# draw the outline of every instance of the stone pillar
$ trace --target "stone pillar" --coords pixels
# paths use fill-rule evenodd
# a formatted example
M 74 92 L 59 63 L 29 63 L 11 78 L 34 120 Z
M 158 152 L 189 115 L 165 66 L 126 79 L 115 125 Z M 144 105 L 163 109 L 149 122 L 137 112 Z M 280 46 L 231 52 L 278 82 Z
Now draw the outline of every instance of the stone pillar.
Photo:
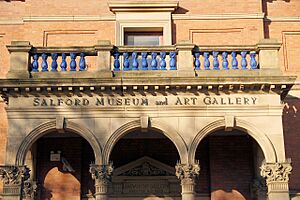
M 194 58 L 192 52 L 192 51 L 194 48 L 196 46 L 189 41 L 180 41 L 176 44 L 176 48 L 178 51 L 177 64 L 177 68 L 178 70 L 193 71 L 194 69 Z
M 7 76 L 7 78 L 29 78 L 29 74 L 30 58 L 29 52 L 32 48 L 32 46 L 29 41 L 13 41 L 12 40 L 11 45 L 7 45 L 7 48 L 10 53 L 10 67 Z
M 259 63 L 260 69 L 267 69 L 275 71 L 280 71 L 279 58 L 279 52 L 278 52 L 281 46 L 281 42 L 280 44 L 276 39 L 263 39 L 258 42 L 257 47 L 259 51 Z
M 22 190 L 24 187 L 24 182 L 28 180 L 30 176 L 29 172 L 31 171 L 25 166 L 1 166 L 0 169 L 0 178 L 3 182 L 3 200 L 20 200 L 23 195 L 23 191 Z
M 111 51 L 113 50 L 113 46 L 109 40 L 99 40 L 97 44 L 94 47 L 97 53 L 97 63 L 96 70 L 99 71 L 111 71 Z
M 291 174 L 292 168 L 290 161 L 288 161 L 284 163 L 264 163 L 261 167 L 261 176 L 265 178 L 268 190 L 268 200 L 288 200 L 290 199 L 289 194 L 289 186 L 288 188 L 289 175 Z
M 199 176 L 200 168 L 200 167 L 198 163 L 196 164 L 182 164 L 178 163 L 175 168 L 176 170 L 176 176 L 180 179 L 182 188 L 182 200 L 194 200 L 195 198 L 195 179 L 198 174 Z
M 111 182 L 111 176 L 113 169 L 111 162 L 110 164 L 106 165 L 99 165 L 91 164 L 90 167 L 90 172 L 92 176 L 93 180 L 95 180 L 95 200 L 108 200 L 109 188 L 109 186 Z

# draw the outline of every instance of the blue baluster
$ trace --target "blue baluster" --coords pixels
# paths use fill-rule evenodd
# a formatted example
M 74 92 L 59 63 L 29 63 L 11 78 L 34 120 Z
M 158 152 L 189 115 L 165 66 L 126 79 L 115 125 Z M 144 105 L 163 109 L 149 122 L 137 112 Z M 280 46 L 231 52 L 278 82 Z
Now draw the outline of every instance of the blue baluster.
M 141 63 L 142 67 L 142 70 L 148 70 L 148 68 L 147 55 L 148 55 L 147 52 L 143 52 L 141 53 L 142 59 Z
M 200 52 L 197 52 L 194 54 L 195 58 L 194 64 L 195 70 L 200 70 L 200 67 L 201 65 L 199 57 L 200 57 Z
M 57 62 L 58 54 L 56 53 L 52 53 L 51 56 L 52 57 L 51 70 L 53 72 L 57 72 L 57 68 L 58 66 Z
M 124 62 L 123 63 L 123 70 L 126 71 L 130 70 L 129 65 L 130 67 L 129 59 L 129 55 L 126 51 L 125 53 L 123 53 Z
M 232 58 L 231 63 L 232 61 L 232 69 L 236 70 L 237 68 L 238 70 L 238 62 L 236 57 L 236 53 L 234 50 L 231 54 Z
M 258 69 L 257 68 L 256 53 L 254 52 L 250 52 L 250 65 L 252 70 Z
M 204 59 L 204 66 L 205 70 L 210 70 L 210 65 L 209 56 L 209 52 L 205 52 L 203 53 Z
M 39 68 L 38 59 L 38 54 L 34 54 L 33 57 L 33 61 L 31 67 L 32 65 L 32 72 L 38 72 L 38 66 Z
M 219 66 L 219 62 L 218 57 L 219 52 L 214 51 L 213 54 L 213 70 L 220 70 Z
M 61 71 L 67 71 L 67 65 L 66 58 L 66 54 L 64 53 L 62 53 L 62 61 L 60 65 L 61 69 Z
M 160 69 L 162 70 L 166 70 L 166 61 L 165 60 L 166 56 L 166 52 L 160 52 L 160 59 L 161 57 L 160 64 Z
M 77 55 L 75 54 L 77 53 L 70 53 L 71 60 L 70 63 L 70 71 L 76 71 L 77 63 L 76 65 L 76 60 L 75 60 Z
M 47 61 L 48 55 L 44 53 L 42 55 L 42 65 L 41 63 L 42 68 L 42 72 L 44 72 L 48 71 L 48 65 Z
M 138 54 L 135 52 L 133 52 L 132 55 L 132 61 L 133 59 L 132 66 L 132 70 L 138 70 L 139 63 L 138 62 Z
M 228 62 L 227 58 L 228 54 L 227 52 L 223 52 L 222 55 L 222 60 L 223 58 L 222 65 L 222 69 L 225 70 L 229 70 L 228 66 Z
M 114 52 L 113 56 L 114 58 L 114 70 L 116 71 L 120 71 L 120 63 L 119 59 L 120 53 L 118 52 Z
M 85 55 L 84 53 L 80 53 L 80 58 L 79 67 L 79 71 L 85 71 L 86 70 L 86 66 Z
M 170 52 L 169 57 L 170 55 L 170 70 L 176 70 L 177 69 L 176 64 L 176 57 L 177 53 L 175 52 Z
M 157 58 L 157 53 L 153 52 L 151 54 L 152 58 L 151 63 L 151 69 L 153 70 L 157 70 L 157 63 L 156 56 Z
M 247 62 L 246 58 L 247 52 L 243 51 L 245 52 L 241 52 L 242 60 L 241 59 L 241 64 L 242 70 L 246 70 L 247 68 Z

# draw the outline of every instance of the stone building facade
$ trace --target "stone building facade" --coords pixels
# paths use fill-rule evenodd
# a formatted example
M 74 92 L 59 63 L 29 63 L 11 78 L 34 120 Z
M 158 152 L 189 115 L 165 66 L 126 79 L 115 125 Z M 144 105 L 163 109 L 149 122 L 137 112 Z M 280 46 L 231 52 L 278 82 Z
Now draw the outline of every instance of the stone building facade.
M 87 0 L 83 2 L 76 0 L 62 1 L 13 0 L 0 2 L 0 91 L 1 95 L 0 152 L 0 199 L 7 200 L 34 199 L 49 200 L 63 200 L 67 199 L 84 200 L 217 200 L 232 199 L 277 200 L 300 199 L 299 114 L 299 90 L 297 56 L 300 52 L 300 1 L 294 0 L 170 0 L 152 1 L 130 0 Z

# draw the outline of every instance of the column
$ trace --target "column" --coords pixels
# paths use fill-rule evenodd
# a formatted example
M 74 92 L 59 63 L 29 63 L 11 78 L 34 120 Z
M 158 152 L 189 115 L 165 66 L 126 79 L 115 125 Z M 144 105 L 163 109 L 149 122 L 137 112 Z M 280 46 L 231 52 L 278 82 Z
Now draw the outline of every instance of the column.
M 95 195 L 96 199 L 94 200 L 108 200 L 109 189 L 109 185 L 111 182 L 111 176 L 113 169 L 112 164 L 110 163 L 107 165 L 101 165 L 91 164 L 90 167 L 90 172 L 92 176 L 93 180 L 95 180 L 95 188 L 96 190 Z
M 30 178 L 30 173 L 29 175 L 30 169 L 25 166 L 1 166 L 0 169 L 0 178 L 3 182 L 3 200 L 20 200 L 20 197 L 24 195 L 23 194 L 22 188 L 23 190 L 25 188 L 23 184 Z
M 290 161 L 288 161 L 284 163 L 264 163 L 261 167 L 261 176 L 265 178 L 268 190 L 268 200 L 289 200 L 289 190 L 288 186 L 289 176 L 291 174 L 292 168 Z
M 194 200 L 195 198 L 195 179 L 198 174 L 199 176 L 200 168 L 200 167 L 198 163 L 194 164 L 182 164 L 178 163 L 175 168 L 176 170 L 176 176 L 180 179 L 182 188 L 182 200 Z

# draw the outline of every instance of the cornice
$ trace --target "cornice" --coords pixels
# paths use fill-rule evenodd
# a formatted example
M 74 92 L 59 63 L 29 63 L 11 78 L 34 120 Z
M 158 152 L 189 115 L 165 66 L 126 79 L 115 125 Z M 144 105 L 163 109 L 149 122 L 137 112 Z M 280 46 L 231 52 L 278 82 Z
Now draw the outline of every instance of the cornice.
M 175 20 L 218 20 L 235 19 L 263 19 L 265 15 L 264 13 L 250 13 L 246 14 L 236 13 L 229 13 L 227 14 L 214 14 L 208 15 L 190 14 L 172 14 L 172 19 Z
M 32 22 L 49 21 L 113 21 L 115 20 L 115 16 L 84 16 L 77 15 L 73 16 L 33 16 L 23 17 L 23 22 Z
M 115 13 L 118 12 L 173 12 L 178 6 L 178 1 L 169 1 L 171 0 L 163 1 L 148 1 L 150 0 L 142 1 L 130 0 L 126 1 L 122 0 L 117 0 L 113 1 L 109 1 L 108 4 L 110 10 Z
M 300 22 L 300 16 L 266 16 L 265 20 L 264 18 L 265 21 L 276 22 Z

